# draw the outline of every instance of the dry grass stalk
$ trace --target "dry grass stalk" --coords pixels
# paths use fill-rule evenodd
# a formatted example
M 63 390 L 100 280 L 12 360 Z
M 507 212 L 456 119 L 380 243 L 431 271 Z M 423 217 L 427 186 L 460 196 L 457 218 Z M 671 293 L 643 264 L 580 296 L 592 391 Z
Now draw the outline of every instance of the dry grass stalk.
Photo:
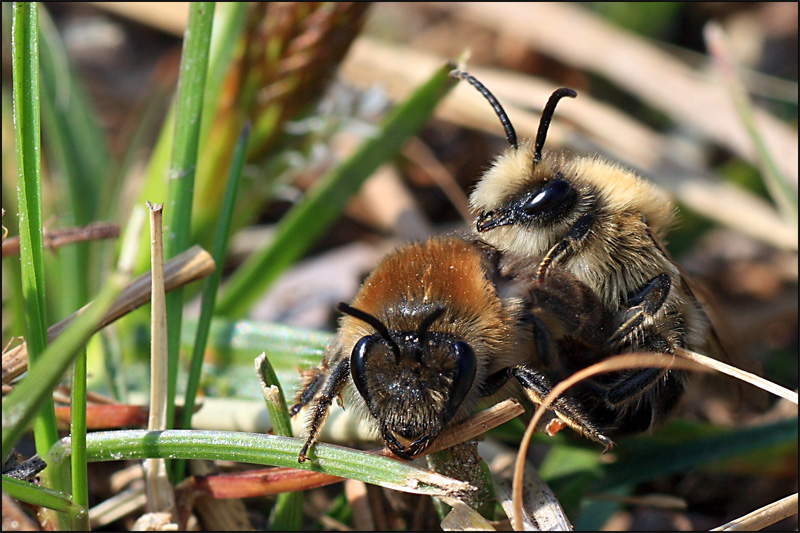
M 790 390 L 758 376 L 696 352 L 678 347 L 677 354 L 684 358 L 738 379 L 780 397 L 788 400 L 796 405 L 798 404 L 798 393 Z
M 151 204 L 148 200 L 147 205 L 150 213 L 151 253 L 151 272 L 152 276 L 151 293 L 151 372 L 150 405 L 148 424 L 148 431 L 162 431 L 166 429 L 167 419 L 168 355 L 167 343 L 166 294 L 164 282 L 164 262 L 162 232 L 162 214 L 163 204 Z M 148 512 L 168 514 L 175 522 L 175 497 L 167 475 L 165 458 L 149 458 L 144 461 L 145 482 Z
M 712 529 L 712 531 L 754 531 L 761 530 L 779 521 L 798 514 L 798 494 L 796 493 L 787 497 L 772 503 L 744 516 L 727 523 L 717 528 Z
M 86 226 L 78 227 L 63 228 L 54 230 L 44 230 L 43 234 L 44 246 L 53 250 L 70 243 L 119 237 L 120 229 L 117 224 L 102 222 L 96 222 Z M 2 241 L 2 257 L 19 254 L 19 237 L 15 236 Z

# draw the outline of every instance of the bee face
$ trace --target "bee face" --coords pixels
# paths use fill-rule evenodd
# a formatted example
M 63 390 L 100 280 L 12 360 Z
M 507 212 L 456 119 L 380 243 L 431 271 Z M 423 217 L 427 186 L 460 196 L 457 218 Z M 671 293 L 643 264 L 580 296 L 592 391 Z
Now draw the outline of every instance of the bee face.
M 408 459 L 420 454 L 438 435 L 455 414 L 472 388 L 476 376 L 477 364 L 474 352 L 466 342 L 451 335 L 435 332 L 408 332 L 391 335 L 391 340 L 375 335 L 363 337 L 355 344 L 350 361 L 352 378 L 370 413 L 379 422 L 379 430 L 388 447 L 401 458 Z
M 532 143 L 524 143 L 517 148 L 506 151 L 476 186 L 470 198 L 471 206 L 476 215 L 475 229 L 481 237 L 504 253 L 510 251 L 530 257 L 541 257 L 557 240 L 562 238 L 579 217 L 592 209 L 595 198 L 591 190 L 575 177 L 562 159 L 556 156 L 546 158 L 534 165 L 533 161 L 535 148 Z
M 582 253 L 579 260 L 598 264 L 608 257 L 626 255 L 631 259 L 644 248 L 651 245 L 643 232 L 647 231 L 659 238 L 674 219 L 674 206 L 663 194 L 631 171 L 595 157 L 570 158 L 562 154 L 545 152 L 540 161 L 534 164 L 536 147 L 533 143 L 523 142 L 519 147 L 505 150 L 477 184 L 470 197 L 471 206 L 476 215 L 475 229 L 481 238 L 501 251 L 538 261 L 554 246 L 565 237 L 580 218 L 591 213 L 596 219 L 587 243 L 592 246 L 591 252 Z M 585 265 L 572 269 L 596 270 Z M 631 279 L 633 285 L 647 280 Z M 582 281 L 591 283 L 587 276 Z

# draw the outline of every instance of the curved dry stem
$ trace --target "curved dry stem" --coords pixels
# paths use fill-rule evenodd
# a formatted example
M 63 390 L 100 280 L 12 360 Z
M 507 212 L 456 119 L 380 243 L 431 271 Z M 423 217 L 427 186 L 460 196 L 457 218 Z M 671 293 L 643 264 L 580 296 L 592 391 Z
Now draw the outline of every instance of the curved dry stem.
M 796 405 L 798 404 L 798 393 L 785 388 L 777 384 L 753 374 L 696 352 L 682 348 L 678 348 L 675 353 L 684 358 L 738 379 L 780 397 L 788 400 Z
M 598 374 L 640 367 L 657 367 L 704 371 L 708 372 L 714 370 L 732 376 L 797 404 L 797 394 L 769 381 L 714 359 L 690 350 L 678 348 L 677 353 L 681 358 L 669 355 L 646 352 L 639 352 L 615 356 L 590 366 L 576 373 L 556 385 L 544 399 L 535 412 L 522 439 L 515 464 L 512 492 L 513 493 L 514 515 L 511 522 L 515 530 L 521 530 L 522 502 L 522 483 L 525 459 L 532 436 L 538 423 L 550 404 L 570 387 L 582 380 Z
M 756 531 L 761 530 L 784 519 L 792 516 L 798 513 L 798 493 L 794 494 L 767 505 L 753 512 L 711 530 L 712 531 Z
M 704 371 L 709 371 L 707 367 L 693 361 L 685 359 L 678 359 L 673 356 L 648 352 L 638 352 L 612 357 L 590 366 L 574 374 L 556 385 L 553 389 L 543 400 L 529 423 L 520 445 L 515 464 L 512 489 L 514 514 L 512 518 L 512 525 L 515 530 L 521 530 L 523 526 L 521 522 L 523 501 L 522 496 L 524 464 L 531 438 L 540 420 L 550 404 L 570 387 L 582 380 L 598 374 L 640 367 L 653 367 L 676 368 Z

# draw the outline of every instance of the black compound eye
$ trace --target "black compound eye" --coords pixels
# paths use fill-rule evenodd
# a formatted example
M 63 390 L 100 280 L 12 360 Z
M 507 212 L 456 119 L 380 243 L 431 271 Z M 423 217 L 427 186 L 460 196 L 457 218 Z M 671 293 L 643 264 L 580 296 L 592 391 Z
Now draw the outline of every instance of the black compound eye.
M 358 390 L 369 406 L 369 393 L 366 378 L 366 370 L 365 366 L 368 353 L 374 340 L 372 336 L 364 336 L 356 344 L 352 352 L 350 364 L 352 378 Z
M 475 379 L 476 371 L 476 360 L 475 355 L 471 347 L 465 341 L 455 341 L 454 346 L 457 363 L 456 369 L 453 378 L 453 387 L 448 406 L 444 415 L 444 421 L 445 423 L 453 416 L 471 388 Z
M 562 179 L 556 179 L 547 184 L 541 191 L 523 205 L 522 208 L 527 214 L 534 215 L 548 210 L 555 206 L 559 205 L 567 196 L 571 189 L 570 183 Z

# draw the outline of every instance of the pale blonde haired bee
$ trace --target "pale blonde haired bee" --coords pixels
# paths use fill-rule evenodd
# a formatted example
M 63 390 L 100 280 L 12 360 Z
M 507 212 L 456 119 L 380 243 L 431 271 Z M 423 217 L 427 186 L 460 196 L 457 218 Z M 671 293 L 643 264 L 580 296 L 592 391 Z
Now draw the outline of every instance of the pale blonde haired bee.
M 321 365 L 307 376 L 306 385 L 290 412 L 294 417 L 304 406 L 310 406 L 307 440 L 297 460 L 304 462 L 328 415 L 332 401 L 341 394 L 345 405 L 371 422 L 389 449 L 397 456 L 409 460 L 423 452 L 447 425 L 468 415 L 478 399 L 495 395 L 513 376 L 535 402 L 551 391 L 550 381 L 530 363 L 531 329 L 527 320 L 528 311 L 520 297 L 501 298 L 493 279 L 497 277 L 495 251 L 484 243 L 446 235 L 402 247 L 386 256 L 366 278 L 351 305 L 340 304 L 338 309 L 344 313 L 335 339 L 327 350 Z M 568 426 L 609 448 L 613 444 L 571 398 L 561 397 L 551 408 Z
M 575 90 L 564 88 L 555 91 L 545 107 L 535 142 L 517 143 L 516 134 L 501 105 L 481 83 L 467 73 L 454 71 L 451 75 L 468 81 L 490 101 L 503 125 L 510 145 L 478 182 L 469 200 L 476 218 L 475 234 L 512 259 L 533 283 L 543 283 L 552 267 L 563 268 L 595 293 L 614 317 L 612 329 L 595 351 L 604 355 L 634 351 L 672 354 L 678 346 L 700 351 L 714 333 L 688 282 L 660 242 L 674 218 L 675 208 L 668 198 L 634 172 L 598 157 L 574 157 L 544 150 L 545 136 L 559 99 L 578 96 Z M 679 399 L 684 389 L 683 376 L 679 371 L 649 368 L 608 375 L 584 386 L 584 405 L 599 425 L 611 434 L 643 430 L 662 420 Z M 572 372 L 580 367 L 561 353 L 561 365 Z

